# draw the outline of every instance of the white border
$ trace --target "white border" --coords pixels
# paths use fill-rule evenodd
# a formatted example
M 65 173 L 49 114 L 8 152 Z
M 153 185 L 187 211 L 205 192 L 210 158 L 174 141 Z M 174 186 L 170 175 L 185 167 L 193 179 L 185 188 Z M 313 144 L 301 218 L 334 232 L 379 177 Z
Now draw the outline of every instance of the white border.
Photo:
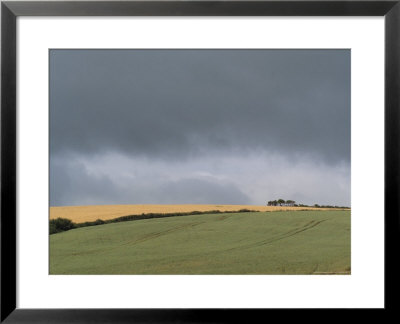
M 66 18 L 18 17 L 18 242 L 18 297 L 17 306 L 24 308 L 104 308 L 192 307 L 256 308 L 285 307 L 383 307 L 383 253 L 384 249 L 383 172 L 384 119 L 383 114 L 384 92 L 384 18 L 288 18 L 282 17 L 228 18 L 155 18 Z M 352 276 L 48 276 L 48 52 L 48 48 L 351 48 L 352 56 Z

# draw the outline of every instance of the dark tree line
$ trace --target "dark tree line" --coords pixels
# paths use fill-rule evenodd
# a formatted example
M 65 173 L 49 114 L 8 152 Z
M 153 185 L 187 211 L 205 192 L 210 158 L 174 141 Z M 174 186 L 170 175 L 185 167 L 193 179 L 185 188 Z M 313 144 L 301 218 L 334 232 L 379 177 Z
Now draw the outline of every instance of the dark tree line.
M 207 214 L 214 214 L 237 213 L 241 213 L 258 212 L 257 210 L 241 209 L 234 211 L 222 211 L 218 210 L 202 211 L 181 212 L 173 213 L 144 213 L 137 215 L 128 215 L 106 220 L 97 219 L 96 221 L 88 221 L 81 223 L 74 223 L 69 219 L 63 218 L 51 219 L 49 225 L 49 230 L 50 234 L 53 234 L 62 232 L 77 228 L 91 226 L 99 225 L 122 222 L 127 221 L 132 221 L 155 218 L 161 218 L 179 216 L 187 216 Z
M 297 203 L 293 200 L 287 200 L 280 199 L 276 200 L 272 200 L 267 202 L 267 205 L 270 206 L 287 206 L 302 207 L 306 207 L 325 208 L 336 208 L 347 209 L 350 207 L 343 206 L 323 205 L 315 204 L 311 206 L 310 205 L 300 204 L 295 204 Z

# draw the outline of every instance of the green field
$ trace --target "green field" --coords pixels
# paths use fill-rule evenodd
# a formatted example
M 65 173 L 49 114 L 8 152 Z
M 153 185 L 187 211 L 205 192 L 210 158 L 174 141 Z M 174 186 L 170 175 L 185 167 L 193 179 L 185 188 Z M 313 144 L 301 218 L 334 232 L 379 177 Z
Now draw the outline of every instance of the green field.
M 238 213 L 184 216 L 139 220 L 80 228 L 56 234 L 50 235 L 50 274 L 299 274 L 350 273 L 350 211 L 287 211 L 281 212 Z

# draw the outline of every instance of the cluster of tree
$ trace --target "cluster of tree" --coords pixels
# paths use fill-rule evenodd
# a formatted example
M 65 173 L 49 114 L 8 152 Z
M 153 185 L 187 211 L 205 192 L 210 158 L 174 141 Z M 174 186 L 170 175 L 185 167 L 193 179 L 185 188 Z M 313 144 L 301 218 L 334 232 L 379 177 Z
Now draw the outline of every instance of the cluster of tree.
M 298 206 L 294 200 L 286 200 L 286 201 L 282 199 L 277 199 L 279 200 L 268 201 L 267 205 L 270 206 Z

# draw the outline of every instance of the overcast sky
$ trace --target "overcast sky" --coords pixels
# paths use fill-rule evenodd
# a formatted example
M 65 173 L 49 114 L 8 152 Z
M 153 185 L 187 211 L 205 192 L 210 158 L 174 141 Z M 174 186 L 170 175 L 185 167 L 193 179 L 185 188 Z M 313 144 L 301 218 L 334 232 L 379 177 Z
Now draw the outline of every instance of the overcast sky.
M 51 50 L 50 55 L 50 206 L 102 204 L 265 204 L 269 200 L 281 198 L 307 204 L 350 205 L 350 50 Z

